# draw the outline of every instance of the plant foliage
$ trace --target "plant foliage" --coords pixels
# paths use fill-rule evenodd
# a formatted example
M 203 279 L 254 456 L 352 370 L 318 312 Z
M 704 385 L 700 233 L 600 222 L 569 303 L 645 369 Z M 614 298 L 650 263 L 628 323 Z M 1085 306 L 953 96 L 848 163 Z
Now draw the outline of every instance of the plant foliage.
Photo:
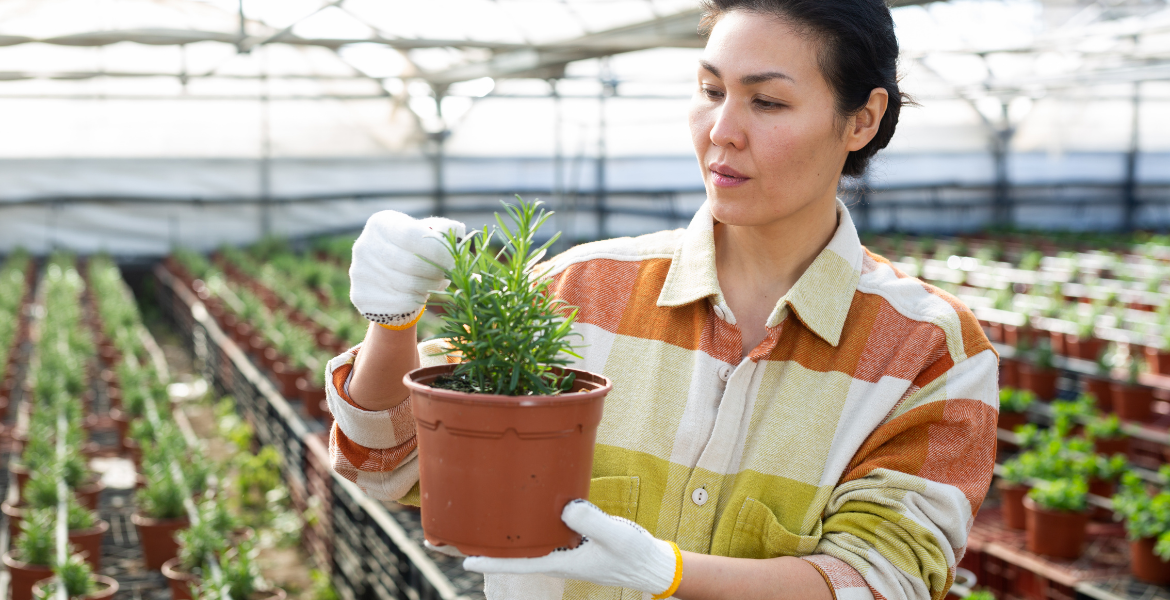
M 1088 489 L 1085 479 L 1078 477 L 1038 482 L 1027 495 L 1042 508 L 1046 510 L 1069 512 L 1080 512 L 1086 510 Z
M 559 375 L 555 368 L 569 365 L 569 356 L 581 358 L 572 351 L 570 339 L 576 312 L 547 292 L 551 281 L 537 267 L 547 250 L 559 237 L 559 232 L 541 246 L 535 242 L 536 233 L 553 213 L 543 210 L 539 201 L 528 203 L 517 197 L 519 204 L 504 204 L 513 224 L 510 228 L 497 212 L 497 228 L 491 233 L 472 232 L 460 241 L 451 231 L 445 237 L 447 248 L 454 260 L 454 267 L 443 271 L 451 283 L 448 289 L 436 292 L 436 300 L 445 306 L 441 335 L 447 339 L 450 353 L 457 353 L 462 361 L 455 370 L 455 378 L 464 380 L 465 391 L 515 396 L 532 395 L 553 395 L 570 389 L 574 377 Z M 494 255 L 488 251 L 496 232 L 502 237 L 503 248 Z

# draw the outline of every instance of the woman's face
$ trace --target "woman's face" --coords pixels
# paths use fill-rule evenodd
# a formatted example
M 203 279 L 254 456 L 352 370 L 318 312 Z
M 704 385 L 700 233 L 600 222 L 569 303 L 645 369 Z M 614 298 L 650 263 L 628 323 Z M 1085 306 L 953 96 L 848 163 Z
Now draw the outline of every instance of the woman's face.
M 743 226 L 771 225 L 819 202 L 835 197 L 838 179 L 849 150 L 850 136 L 846 133 L 852 121 L 843 124 L 836 112 L 834 93 L 818 68 L 817 41 L 796 31 L 780 19 L 745 11 L 733 11 L 723 16 L 713 28 L 698 68 L 698 85 L 689 114 L 690 130 L 715 219 L 725 224 Z

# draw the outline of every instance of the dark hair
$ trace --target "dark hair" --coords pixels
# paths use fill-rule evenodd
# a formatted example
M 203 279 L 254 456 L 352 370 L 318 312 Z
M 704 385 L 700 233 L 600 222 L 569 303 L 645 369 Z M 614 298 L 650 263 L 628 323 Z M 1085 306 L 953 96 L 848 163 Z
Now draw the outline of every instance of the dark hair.
M 884 0 L 703 0 L 704 15 L 700 23 L 700 34 L 707 35 L 722 16 L 732 11 L 742 10 L 778 18 L 790 23 L 799 31 L 811 33 L 821 43 L 818 61 L 822 74 L 835 93 L 837 113 L 843 117 L 854 115 L 865 106 L 874 88 L 885 88 L 889 95 L 889 101 L 874 138 L 862 149 L 850 152 L 841 171 L 843 175 L 856 177 L 863 174 L 869 161 L 876 152 L 887 146 L 895 131 L 902 105 L 913 102 L 899 91 L 897 74 L 898 44 L 890 11 Z

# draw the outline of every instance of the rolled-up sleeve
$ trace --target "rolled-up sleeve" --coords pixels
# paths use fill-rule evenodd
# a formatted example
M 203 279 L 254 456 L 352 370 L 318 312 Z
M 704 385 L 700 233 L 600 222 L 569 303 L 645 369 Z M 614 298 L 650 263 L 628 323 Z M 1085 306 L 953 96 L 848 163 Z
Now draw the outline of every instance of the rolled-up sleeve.
M 356 404 L 346 391 L 360 346 L 329 360 L 325 373 L 325 386 L 328 404 L 335 421 L 330 433 L 330 459 L 332 468 L 346 479 L 355 483 L 366 493 L 379 500 L 391 500 L 418 505 L 418 470 L 416 433 L 410 398 L 389 410 L 369 411 Z M 429 341 L 419 345 L 420 360 L 423 366 L 447 363 L 448 359 L 441 355 L 441 342 Z
M 970 527 L 991 481 L 994 465 L 997 410 L 997 356 L 988 348 L 954 365 L 948 355 L 921 372 L 899 405 L 869 437 L 856 454 L 840 483 L 833 491 L 824 514 L 823 536 L 813 555 L 804 558 L 819 569 L 839 600 L 855 598 L 937 600 L 944 597 L 954 578 L 955 566 L 963 556 Z

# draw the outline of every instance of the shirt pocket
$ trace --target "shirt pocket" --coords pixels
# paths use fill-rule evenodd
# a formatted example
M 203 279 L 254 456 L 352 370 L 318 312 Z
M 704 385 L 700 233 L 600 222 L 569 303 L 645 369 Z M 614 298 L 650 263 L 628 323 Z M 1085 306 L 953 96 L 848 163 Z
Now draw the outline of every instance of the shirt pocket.
M 638 505 L 640 479 L 636 476 L 605 476 L 591 479 L 589 493 L 589 501 L 608 514 L 628 519 L 636 522 Z
M 822 532 L 822 523 L 818 520 L 810 535 L 804 536 L 793 534 L 777 521 L 772 511 L 764 504 L 748 496 L 740 509 L 731 537 L 729 556 L 733 557 L 762 559 L 783 556 L 803 556 L 813 553 L 821 538 Z

